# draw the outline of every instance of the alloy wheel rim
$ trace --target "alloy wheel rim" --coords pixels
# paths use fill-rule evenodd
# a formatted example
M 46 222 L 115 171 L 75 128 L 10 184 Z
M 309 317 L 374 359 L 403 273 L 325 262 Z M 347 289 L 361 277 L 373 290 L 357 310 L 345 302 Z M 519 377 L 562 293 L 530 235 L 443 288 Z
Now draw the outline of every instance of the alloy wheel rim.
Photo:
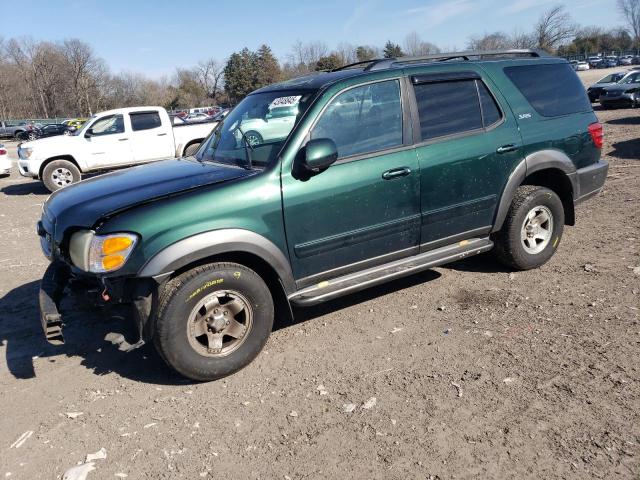
M 537 254 L 543 251 L 547 246 L 551 240 L 553 233 L 553 215 L 548 207 L 540 205 L 531 209 L 527 214 L 522 224 L 521 233 L 521 242 L 525 251 L 530 254 Z
M 57 186 L 62 187 L 73 183 L 73 176 L 72 172 L 68 169 L 63 167 L 59 167 L 53 171 L 51 176 L 52 180 Z
M 224 357 L 236 351 L 247 339 L 253 324 L 253 310 L 249 301 L 240 292 L 229 290 L 222 290 L 214 292 L 199 300 L 190 313 L 187 323 L 187 337 L 192 348 L 201 355 L 208 357 Z

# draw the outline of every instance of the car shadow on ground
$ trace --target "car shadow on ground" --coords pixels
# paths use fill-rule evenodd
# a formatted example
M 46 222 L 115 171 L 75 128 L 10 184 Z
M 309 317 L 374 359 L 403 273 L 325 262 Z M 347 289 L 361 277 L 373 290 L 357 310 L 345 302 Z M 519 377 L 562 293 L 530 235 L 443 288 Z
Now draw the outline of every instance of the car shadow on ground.
M 113 372 L 135 381 L 160 385 L 181 385 L 195 383 L 179 375 L 167 367 L 151 344 L 129 352 L 123 352 L 103 339 L 108 332 L 122 333 L 131 344 L 138 340 L 133 320 L 123 311 L 79 310 L 70 299 L 62 304 L 61 311 L 65 320 L 64 332 L 65 344 L 60 346 L 50 345 L 45 339 L 41 327 L 37 302 L 39 282 L 34 281 L 13 289 L 0 299 L 0 341 L 6 348 L 6 363 L 8 371 L 14 378 L 27 380 L 35 378 L 37 374 L 34 362 L 46 361 L 52 364 L 59 362 L 65 357 L 71 358 L 80 357 L 82 366 L 92 370 L 97 376 Z M 429 283 L 441 277 L 440 273 L 432 269 L 402 278 L 315 306 L 294 309 L 294 319 L 277 319 L 273 331 L 291 327 L 376 298 L 420 285 L 429 288 Z M 483 255 L 451 264 L 445 268 L 473 272 L 495 272 L 498 264 L 490 256 Z M 55 375 L 55 367 L 50 368 L 39 365 L 45 375 Z
M 640 132 L 638 138 L 612 143 L 612 150 L 608 152 L 608 155 L 617 158 L 628 160 L 640 160 Z
M 627 117 L 609 120 L 605 123 L 609 124 L 614 125 L 640 125 L 640 111 L 639 109 L 638 114 L 638 115 L 631 117 Z
M 49 195 L 50 193 L 44 186 L 41 182 L 37 181 L 33 181 L 31 182 L 18 183 L 5 186 L 0 191 L 1 192 L 7 195 L 17 196 L 32 195 Z

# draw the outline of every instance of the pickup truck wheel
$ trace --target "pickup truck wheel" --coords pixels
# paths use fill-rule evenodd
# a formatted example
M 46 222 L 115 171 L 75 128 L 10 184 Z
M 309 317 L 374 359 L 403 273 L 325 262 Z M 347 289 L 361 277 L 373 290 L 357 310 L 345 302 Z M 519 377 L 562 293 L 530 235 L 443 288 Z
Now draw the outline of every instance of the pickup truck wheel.
M 77 166 L 68 160 L 54 160 L 46 165 L 43 171 L 42 180 L 45 186 L 49 191 L 53 192 L 58 190 L 73 183 L 78 183 L 81 179 L 81 173 Z
M 508 266 L 518 270 L 527 270 L 541 266 L 551 258 L 560 242 L 563 233 L 564 219 L 564 209 L 561 201 L 557 194 L 551 190 L 543 187 L 526 185 L 518 188 L 515 195 L 502 228 L 494 237 L 496 255 L 501 262 Z
M 193 143 L 186 148 L 184 152 L 184 156 L 191 156 L 195 154 L 199 148 L 201 144 L 202 143 Z
M 171 280 L 166 286 L 160 299 L 155 327 L 154 341 L 160 355 L 171 367 L 184 376 L 197 381 L 209 381 L 229 375 L 248 365 L 261 351 L 267 340 L 273 326 L 274 312 L 273 300 L 266 284 L 255 272 L 239 264 L 231 263 L 212 263 L 191 270 Z

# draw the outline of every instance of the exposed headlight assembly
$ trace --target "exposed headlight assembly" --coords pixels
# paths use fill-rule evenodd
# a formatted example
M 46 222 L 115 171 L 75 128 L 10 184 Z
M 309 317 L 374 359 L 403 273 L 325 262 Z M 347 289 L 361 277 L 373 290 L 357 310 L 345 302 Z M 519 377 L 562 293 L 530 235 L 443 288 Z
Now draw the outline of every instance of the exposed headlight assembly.
M 23 148 L 22 147 L 18 148 L 18 155 L 20 159 L 29 159 L 31 156 L 33 152 L 33 148 L 27 147 Z
M 135 234 L 127 233 L 116 233 L 105 235 L 95 235 L 93 231 L 83 230 L 73 234 L 70 241 L 70 256 L 74 265 L 85 271 L 95 273 L 107 273 L 115 271 L 122 267 L 126 263 L 139 238 Z

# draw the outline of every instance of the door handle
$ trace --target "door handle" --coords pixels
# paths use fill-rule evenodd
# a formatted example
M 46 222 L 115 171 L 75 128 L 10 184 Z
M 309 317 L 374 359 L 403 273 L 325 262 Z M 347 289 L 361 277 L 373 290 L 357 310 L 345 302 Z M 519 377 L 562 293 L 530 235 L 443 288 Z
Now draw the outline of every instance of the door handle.
M 518 149 L 518 146 L 514 144 L 507 144 L 509 145 L 504 145 L 497 148 L 496 152 L 499 154 L 506 153 L 514 151 Z
M 400 167 L 398 168 L 397 168 L 386 171 L 382 174 L 382 178 L 386 180 L 388 180 L 409 175 L 411 173 L 411 169 L 408 167 Z
M 128 138 L 122 138 L 117 141 L 128 141 Z
M 159 133 L 161 134 L 157 134 L 157 136 L 165 136 L 168 134 L 166 133 Z

